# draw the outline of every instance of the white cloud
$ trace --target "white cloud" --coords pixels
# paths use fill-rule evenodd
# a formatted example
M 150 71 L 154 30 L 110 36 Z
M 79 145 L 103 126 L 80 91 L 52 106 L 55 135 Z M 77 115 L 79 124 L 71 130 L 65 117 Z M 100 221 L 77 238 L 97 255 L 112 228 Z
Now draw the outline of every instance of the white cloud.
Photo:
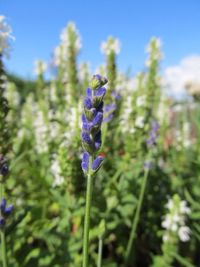
M 174 96 L 179 97 L 180 97 L 186 94 L 186 90 L 184 88 L 186 83 L 189 82 L 193 82 L 199 84 L 200 82 L 200 55 L 193 55 L 185 58 L 181 60 L 180 64 L 166 68 L 164 72 L 164 84 L 166 88 L 167 93 Z

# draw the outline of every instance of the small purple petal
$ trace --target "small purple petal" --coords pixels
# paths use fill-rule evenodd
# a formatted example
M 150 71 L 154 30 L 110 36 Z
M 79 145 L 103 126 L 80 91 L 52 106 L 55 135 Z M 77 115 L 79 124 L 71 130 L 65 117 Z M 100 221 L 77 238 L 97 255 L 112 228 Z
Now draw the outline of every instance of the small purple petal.
M 82 130 L 88 132 L 90 132 L 92 126 L 91 123 L 83 123 L 82 126 Z
M 92 124 L 89 122 L 84 114 L 82 114 L 82 130 L 86 131 L 90 131 Z
M 88 121 L 84 114 L 82 114 L 82 121 L 83 123 L 87 123 Z
M 81 167 L 83 171 L 84 172 L 88 171 L 88 165 L 86 163 L 82 162 L 81 165 Z
M 92 76 L 100 81 L 102 80 L 102 76 L 99 74 L 94 74 L 96 75 Z
M 89 166 L 89 153 L 88 152 L 84 152 L 83 154 L 81 168 L 82 166 L 82 169 L 84 172 L 88 170 Z
M 121 95 L 119 94 L 115 91 L 113 91 L 111 95 L 116 99 L 114 100 L 120 100 L 121 99 Z
M 92 166 L 92 170 L 95 171 L 99 168 L 101 164 L 104 159 L 104 157 L 100 156 L 99 156 L 93 161 Z
M 103 85 L 107 83 L 108 81 L 106 78 L 98 74 L 94 75 L 93 74 L 93 79 L 97 79 L 101 85 Z
M 84 102 L 84 106 L 88 109 L 91 109 L 92 107 L 92 100 L 88 97 L 86 97 L 83 102 Z
M 106 92 L 106 89 L 104 87 L 100 87 L 102 88 L 97 89 L 94 94 L 95 96 L 100 97 L 104 96 Z
M 108 105 L 104 107 L 104 112 L 106 112 L 107 113 L 112 111 L 113 112 L 116 108 L 116 104 L 113 103 L 113 104 Z
M 91 145 L 92 143 L 92 141 L 89 134 L 86 132 L 82 132 L 82 140 L 87 144 Z
M 1 202 L 0 207 L 1 211 L 5 211 L 4 210 L 6 206 L 6 199 L 4 197 Z
M 88 152 L 84 152 L 83 155 L 82 161 L 84 162 L 88 162 L 89 164 L 89 158 L 90 156 Z
M 92 98 L 92 89 L 91 88 L 87 88 L 86 91 L 86 96 L 90 98 L 91 96 Z
M 103 119 L 103 113 L 102 112 L 98 112 L 96 116 L 95 117 L 92 122 L 93 126 L 95 126 L 100 125 Z
M 106 123 L 112 120 L 113 118 L 113 114 L 110 114 L 110 115 L 105 118 L 104 118 L 103 122 Z

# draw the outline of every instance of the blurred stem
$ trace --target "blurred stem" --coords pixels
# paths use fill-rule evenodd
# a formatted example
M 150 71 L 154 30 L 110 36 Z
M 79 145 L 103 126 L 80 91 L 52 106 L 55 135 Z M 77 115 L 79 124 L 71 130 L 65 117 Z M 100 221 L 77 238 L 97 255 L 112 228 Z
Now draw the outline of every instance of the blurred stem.
M 7 263 L 6 250 L 6 245 L 5 234 L 5 230 L 4 228 L 0 230 L 1 242 L 1 253 L 2 267 L 7 267 Z M 4 190 L 3 184 L 1 181 L 0 184 L 0 200 L 1 202 L 3 198 Z
M 92 191 L 93 181 L 91 173 L 91 167 L 93 159 L 94 158 L 90 157 L 90 163 L 89 170 L 87 178 L 87 182 L 86 199 L 85 213 L 84 228 L 83 245 L 83 267 L 88 267 L 88 257 L 89 243 L 89 239 L 90 221 L 91 201 L 92 197 Z
M 98 253 L 98 258 L 97 267 L 101 267 L 102 265 L 102 255 L 103 243 L 103 239 L 101 235 L 99 238 Z
M 141 189 L 137 206 L 134 218 L 133 219 L 132 227 L 128 243 L 125 256 L 125 263 L 126 267 L 129 261 L 130 256 L 133 245 L 134 239 L 135 239 L 135 235 L 137 230 L 137 225 L 138 225 L 141 208 L 144 196 L 145 189 L 146 187 L 149 170 L 147 169 L 145 169 L 144 177 L 143 177 Z
M 5 233 L 4 229 L 2 230 L 1 231 L 1 253 L 2 263 L 2 267 L 7 267 L 7 263 L 6 250 L 6 246 Z

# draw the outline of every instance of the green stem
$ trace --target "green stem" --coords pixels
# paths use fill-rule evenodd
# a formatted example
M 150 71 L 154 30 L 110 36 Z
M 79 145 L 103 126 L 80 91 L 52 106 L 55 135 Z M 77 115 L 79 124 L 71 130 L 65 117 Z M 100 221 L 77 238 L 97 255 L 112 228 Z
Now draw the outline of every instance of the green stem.
M 7 263 L 6 250 L 6 244 L 5 235 L 5 231 L 3 230 L 1 230 L 1 254 L 3 267 L 7 267 Z
M 86 203 L 85 212 L 84 228 L 83 245 L 83 267 L 88 267 L 88 251 L 89 245 L 88 247 L 89 242 L 89 238 L 90 220 L 91 203 L 92 195 L 92 184 L 93 180 L 91 175 L 89 171 L 87 179 Z
M 135 237 L 136 232 L 138 223 L 139 221 L 139 217 L 143 200 L 148 176 L 149 171 L 147 170 L 145 170 L 144 177 L 143 177 L 141 189 L 139 197 L 138 204 L 137 206 L 135 215 L 133 219 L 132 227 L 128 243 L 125 256 L 125 261 L 127 267 L 127 263 L 128 264 L 132 248 Z
M 99 237 L 99 241 L 98 252 L 98 258 L 97 267 L 101 267 L 102 265 L 102 256 L 103 242 L 103 238 L 101 237 Z

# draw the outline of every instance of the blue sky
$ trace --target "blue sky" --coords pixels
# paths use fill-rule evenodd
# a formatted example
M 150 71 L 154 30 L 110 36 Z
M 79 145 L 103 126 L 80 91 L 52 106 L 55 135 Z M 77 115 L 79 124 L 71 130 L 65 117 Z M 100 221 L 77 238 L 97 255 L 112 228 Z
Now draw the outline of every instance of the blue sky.
M 25 77 L 31 77 L 33 73 L 33 61 L 40 58 L 48 61 L 54 48 L 59 42 L 59 34 L 68 21 L 74 21 L 78 28 L 82 38 L 83 45 L 79 60 L 91 62 L 91 66 L 95 68 L 103 62 L 104 58 L 100 51 L 100 43 L 107 38 L 109 34 L 120 39 L 122 46 L 121 52 L 118 58 L 118 64 L 120 69 L 125 71 L 131 66 L 133 74 L 143 68 L 145 57 L 144 49 L 151 36 L 159 36 L 162 40 L 164 45 L 163 48 L 165 56 L 162 66 L 165 67 L 178 64 L 182 58 L 192 55 L 200 55 L 200 19 L 199 15 L 200 7 L 200 0 L 142 0 L 138 1 L 130 0 L 103 0 L 99 1 L 83 0 L 31 0 L 1 0 L 0 5 L 0 13 L 8 17 L 8 23 L 13 27 L 13 35 L 16 37 L 10 59 L 6 61 L 6 65 L 9 70 Z

